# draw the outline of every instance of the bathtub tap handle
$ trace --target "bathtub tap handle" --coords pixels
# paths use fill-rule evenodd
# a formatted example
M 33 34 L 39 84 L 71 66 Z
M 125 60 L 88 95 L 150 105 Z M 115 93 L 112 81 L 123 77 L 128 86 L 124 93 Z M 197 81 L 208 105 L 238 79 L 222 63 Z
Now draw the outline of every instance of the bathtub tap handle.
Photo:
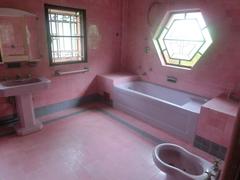
M 213 168 L 212 166 L 213 171 L 218 172 L 219 170 L 219 166 L 221 162 L 221 160 L 216 159 L 213 163 Z
M 210 171 L 206 171 L 204 172 L 208 175 L 207 176 L 205 180 L 211 180 L 213 176 L 214 177 L 216 176 Z
M 205 172 L 207 175 L 206 180 L 210 180 L 215 179 L 213 180 L 218 180 L 220 176 L 220 170 L 219 165 L 221 162 L 221 160 L 216 159 L 213 163 L 213 165 L 209 171 L 205 171 Z

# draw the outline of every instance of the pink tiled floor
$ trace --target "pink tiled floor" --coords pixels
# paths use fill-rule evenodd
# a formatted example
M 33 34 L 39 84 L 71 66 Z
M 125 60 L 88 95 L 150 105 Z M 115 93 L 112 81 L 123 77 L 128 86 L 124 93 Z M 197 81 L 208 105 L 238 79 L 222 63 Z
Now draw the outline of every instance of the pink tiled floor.
M 211 160 L 211 157 L 174 138 L 123 113 L 108 107 L 101 106 L 97 109 L 92 109 L 67 117 L 66 114 L 76 112 L 80 110 L 76 108 L 71 110 L 60 112 L 65 118 L 46 125 L 43 130 L 37 133 L 23 137 L 11 136 L 0 138 L 0 180 L 74 180 L 76 179 L 85 180 L 147 180 L 164 179 L 165 175 L 156 168 L 152 160 L 152 150 L 156 144 L 153 140 L 143 136 L 142 134 L 136 131 L 106 114 L 106 112 L 116 115 L 128 123 L 157 137 L 165 141 L 174 142 L 187 147 L 192 151 L 201 155 Z M 41 119 L 44 121 L 59 118 L 59 113 L 54 114 Z

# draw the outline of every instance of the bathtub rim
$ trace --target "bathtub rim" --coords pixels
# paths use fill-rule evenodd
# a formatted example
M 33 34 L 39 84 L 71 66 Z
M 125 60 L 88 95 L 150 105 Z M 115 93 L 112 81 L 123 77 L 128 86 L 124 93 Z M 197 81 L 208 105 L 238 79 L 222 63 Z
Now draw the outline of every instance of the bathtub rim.
M 158 98 L 155 97 L 147 94 L 145 94 L 141 92 L 134 90 L 128 88 L 121 84 L 122 85 L 115 85 L 114 88 L 121 89 L 121 90 L 130 92 L 134 94 L 140 95 L 151 99 L 156 101 L 160 102 L 176 107 L 187 111 L 191 111 L 193 113 L 200 114 L 201 106 L 203 106 L 206 102 L 200 106 L 200 110 L 199 111 L 192 109 L 184 107 L 185 104 L 188 104 L 186 103 L 181 106 L 177 104 L 175 104 L 171 102 Z M 122 92 L 125 94 L 128 94 L 124 92 Z M 124 83 L 125 85 L 128 83 Z M 192 95 L 195 96 L 197 95 Z
M 198 94 L 195 94 L 191 92 L 185 91 L 180 89 L 176 89 L 172 87 L 170 87 L 164 84 L 163 86 L 163 84 L 159 84 L 149 81 L 138 79 L 139 80 L 134 80 L 120 83 L 114 84 L 114 87 L 120 87 L 124 88 L 124 86 L 126 86 L 128 84 L 130 84 L 136 82 L 142 82 L 157 86 L 158 86 L 168 89 L 175 91 L 181 92 L 182 93 L 187 94 L 201 98 L 206 102 L 203 105 L 208 102 L 208 101 L 212 99 L 212 97 L 209 97 Z M 127 89 L 126 87 L 125 88 Z

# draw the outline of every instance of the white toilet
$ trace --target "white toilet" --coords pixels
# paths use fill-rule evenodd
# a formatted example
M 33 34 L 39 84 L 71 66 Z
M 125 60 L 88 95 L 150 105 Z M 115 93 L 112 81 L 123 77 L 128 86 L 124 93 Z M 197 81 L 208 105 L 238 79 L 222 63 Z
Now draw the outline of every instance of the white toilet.
M 208 179 L 208 174 L 205 172 L 211 172 L 212 170 L 213 164 L 207 161 L 202 158 L 191 153 L 185 149 L 177 145 L 168 143 L 164 143 L 155 147 L 153 154 L 153 158 L 154 162 L 159 169 L 167 175 L 167 179 L 178 180 L 204 180 Z

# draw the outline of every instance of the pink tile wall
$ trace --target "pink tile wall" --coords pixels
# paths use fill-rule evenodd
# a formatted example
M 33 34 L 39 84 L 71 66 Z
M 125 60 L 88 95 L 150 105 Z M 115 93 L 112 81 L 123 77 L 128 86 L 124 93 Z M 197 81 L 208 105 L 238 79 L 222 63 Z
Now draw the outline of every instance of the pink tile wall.
M 197 132 L 195 133 L 202 137 L 218 144 L 222 145 L 226 147 L 229 147 L 233 133 L 236 123 L 238 120 L 238 115 L 239 103 L 232 101 L 231 101 L 224 96 L 220 96 L 218 97 L 213 99 L 209 101 L 202 106 L 200 116 L 197 127 Z
M 190 0 L 183 0 L 179 1 L 165 0 L 159 1 L 160 3 L 156 4 L 149 10 L 151 3 L 157 1 L 147 0 L 141 0 L 141 4 L 138 0 L 132 0 L 128 2 L 128 14 L 125 19 L 127 20 L 124 31 L 126 33 L 124 41 L 125 46 L 124 50 L 125 54 L 122 55 L 123 69 L 140 75 L 146 72 L 147 76 L 141 76 L 144 80 L 182 90 L 209 97 L 214 97 L 227 89 L 232 89 L 240 83 L 240 60 L 240 38 L 239 34 L 240 28 L 240 18 L 239 14 L 240 10 L 240 0 Z M 169 10 L 188 9 L 191 8 L 200 8 L 210 29 L 214 43 L 196 66 L 191 71 L 166 67 L 162 66 L 154 46 L 152 42 L 152 38 L 156 29 L 164 15 Z M 177 76 L 178 80 L 177 84 L 168 83 L 166 80 L 167 75 Z M 150 48 L 150 52 L 146 54 L 143 50 L 148 47 Z
M 201 111 L 200 118 L 198 123 L 197 130 L 197 134 L 200 136 L 213 142 L 224 146 L 229 147 L 231 140 L 232 134 L 234 127 L 235 122 L 236 124 L 236 117 L 231 116 L 229 115 L 214 111 L 205 107 L 201 109 Z
M 125 73 L 113 73 L 115 74 L 98 75 L 96 81 L 97 79 L 97 86 L 99 94 L 104 95 L 104 92 L 109 93 L 111 100 L 113 97 L 113 92 L 114 84 L 123 83 L 125 83 L 131 81 L 138 80 L 139 78 L 139 77 L 133 74 Z
M 17 74 L 25 75 L 30 73 L 36 76 L 44 76 L 49 78 L 53 81 L 51 87 L 47 90 L 38 92 L 34 94 L 34 104 L 36 107 L 43 106 L 82 96 L 88 94 L 95 93 L 97 89 L 94 82 L 97 74 L 109 73 L 120 70 L 121 37 L 122 27 L 122 0 L 103 0 L 99 1 L 93 0 L 27 0 L 23 1 L 15 0 L 0 0 L 0 7 L 4 7 L 20 9 L 28 11 L 37 15 L 39 18 L 37 26 L 39 39 L 38 43 L 42 60 L 38 63 L 36 67 L 31 67 L 24 63 L 21 68 L 15 69 L 7 69 L 4 65 L 0 65 L 0 77 L 7 76 L 11 76 L 13 77 Z M 81 64 L 67 65 L 51 67 L 49 66 L 47 46 L 44 11 L 44 3 L 59 5 L 77 8 L 83 8 L 87 10 L 87 26 L 96 25 L 99 31 L 99 35 L 97 47 L 88 47 L 88 64 Z M 90 72 L 83 74 L 78 74 L 60 77 L 53 76 L 55 70 L 73 70 L 82 68 L 86 66 L 90 68 Z M 5 98 L 0 98 L 0 117 L 12 113 L 12 107 L 7 103 Z

